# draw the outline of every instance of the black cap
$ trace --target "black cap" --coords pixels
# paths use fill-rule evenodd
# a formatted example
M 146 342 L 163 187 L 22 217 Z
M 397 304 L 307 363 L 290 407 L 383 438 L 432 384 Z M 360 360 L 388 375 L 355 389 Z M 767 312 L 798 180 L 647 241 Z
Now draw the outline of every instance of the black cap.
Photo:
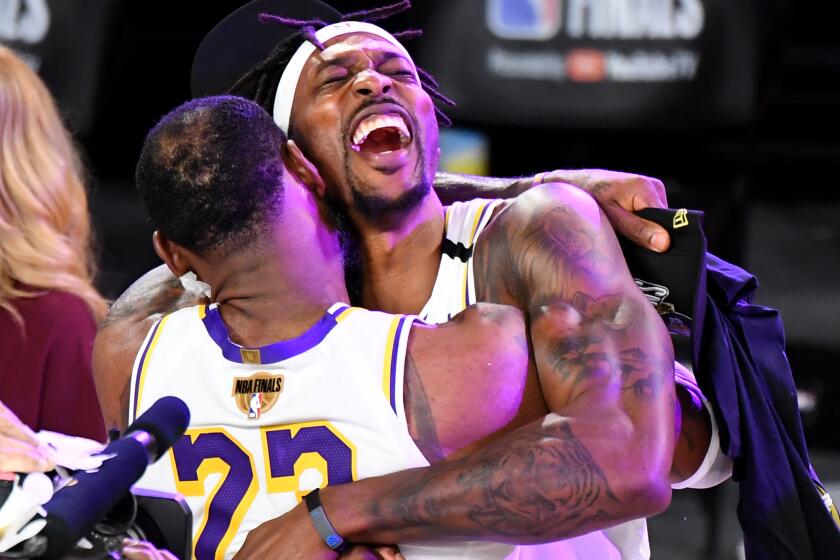
M 191 90 L 194 97 L 225 94 L 238 79 L 266 58 L 277 45 L 298 31 L 274 22 L 261 22 L 258 15 L 262 13 L 303 20 L 321 20 L 331 24 L 340 21 L 342 15 L 330 6 L 318 0 L 254 0 L 231 13 L 211 30 L 199 46 L 193 62 L 191 76 Z
M 670 248 L 664 253 L 658 253 L 642 248 L 623 238 L 620 241 L 630 272 L 639 286 L 652 302 L 656 303 L 661 316 L 667 327 L 674 345 L 675 359 L 694 372 L 698 371 L 697 367 L 705 313 L 706 292 L 706 239 L 703 229 L 703 213 L 695 210 L 681 210 L 649 208 L 637 212 L 639 216 L 657 223 L 667 230 L 671 238 Z

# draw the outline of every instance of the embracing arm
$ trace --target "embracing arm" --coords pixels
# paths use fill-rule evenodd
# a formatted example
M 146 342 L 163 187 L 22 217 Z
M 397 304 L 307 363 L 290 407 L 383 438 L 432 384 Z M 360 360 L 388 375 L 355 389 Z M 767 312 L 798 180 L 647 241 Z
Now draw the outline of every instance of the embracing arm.
M 438 172 L 435 179 L 435 190 L 444 204 L 476 198 L 514 198 L 532 188 L 546 183 L 559 182 L 570 184 L 587 192 L 597 201 L 617 232 L 640 246 L 659 252 L 667 250 L 671 239 L 667 231 L 655 223 L 638 217 L 633 212 L 650 207 L 666 208 L 668 204 L 664 184 L 657 179 L 641 175 L 598 169 L 564 170 L 559 169 L 519 178 L 500 178 L 466 175 Z
M 493 440 L 476 452 L 457 456 L 437 464 L 323 489 L 320 493 L 327 515 L 340 534 L 352 542 L 380 543 L 473 538 L 521 543 L 554 541 L 663 511 L 670 501 L 669 473 L 674 437 L 673 353 L 664 326 L 630 278 L 615 238 L 593 201 L 581 192 L 566 186 L 559 189 L 538 189 L 527 194 L 500 214 L 481 238 L 485 251 L 475 256 L 483 276 L 497 276 L 498 282 L 483 289 L 499 290 L 490 301 L 521 303 L 528 311 L 532 344 L 543 395 L 551 412 Z M 284 520 L 299 529 L 295 542 L 283 541 L 284 552 L 300 545 L 305 533 L 314 534 L 304 509 L 298 505 Z M 272 525 L 275 534 L 289 530 L 289 525 Z M 488 268 L 501 267 L 507 270 L 503 275 Z
M 127 417 L 131 371 L 135 357 L 154 319 L 163 314 L 202 302 L 195 295 L 185 292 L 179 281 L 164 264 L 146 273 L 131 285 L 114 303 L 101 324 L 94 343 L 93 354 L 93 371 L 98 397 L 107 428 L 125 429 Z
M 112 305 L 100 326 L 100 332 L 107 329 L 132 321 L 142 320 L 152 316 L 171 312 L 181 308 L 197 305 L 206 301 L 195 295 L 185 291 L 178 278 L 174 276 L 166 265 L 161 265 L 146 273 L 133 283 Z
M 578 187 L 592 195 L 618 231 L 638 244 L 652 249 L 651 236 L 662 234 L 666 244 L 660 246 L 660 250 L 667 248 L 669 237 L 667 231 L 656 224 L 639 218 L 630 212 L 649 207 L 667 207 L 667 197 L 662 182 L 653 178 L 637 175 L 597 169 L 583 170 L 556 170 L 537 174 L 533 177 L 505 179 L 437 172 L 435 187 L 443 201 L 466 200 L 477 196 L 511 198 L 539 185 L 555 181 Z M 711 418 L 708 410 L 697 396 L 693 397 L 682 381 L 678 380 L 676 391 L 678 399 L 676 407 L 678 437 L 670 477 L 672 483 L 682 486 L 683 482 L 697 472 L 704 460 L 712 442 Z
M 479 300 L 516 304 L 527 312 L 542 395 L 551 412 L 493 439 L 477 451 L 456 455 L 435 465 L 321 489 L 324 511 L 339 533 L 351 542 L 384 543 L 467 538 L 522 543 L 558 540 L 660 512 L 670 501 L 668 474 L 674 443 L 673 352 L 662 322 L 632 281 L 612 231 L 592 200 L 580 191 L 565 185 L 532 190 L 502 212 L 482 236 L 476 255 L 477 276 L 497 279 L 480 287 Z M 251 531 L 238 557 L 335 558 L 317 536 L 301 503 L 286 514 Z M 437 439 L 423 436 L 422 448 L 443 450 Z M 419 367 L 425 367 L 423 355 L 413 356 Z M 444 350 L 443 355 L 464 357 Z
M 458 201 L 465 201 L 477 198 L 514 198 L 535 185 L 535 178 L 531 176 L 512 178 L 502 178 L 451 173 L 442 171 L 438 171 L 435 176 L 434 189 L 445 206 Z
M 543 393 L 551 413 L 492 442 L 477 453 L 424 468 L 324 491 L 325 509 L 348 522 L 343 529 L 351 540 L 375 541 L 470 537 L 515 542 L 541 542 L 569 537 L 661 511 L 670 502 L 668 476 L 674 441 L 673 353 L 662 322 L 633 283 L 611 229 L 591 199 L 579 191 L 565 186 L 537 188 L 520 197 L 492 222 L 476 250 L 476 276 L 484 278 L 477 299 L 514 304 L 527 311 L 534 356 Z M 361 512 L 354 505 L 365 504 Z
M 99 331 L 94 342 L 93 351 L 93 374 L 100 406 L 108 430 L 115 428 L 123 432 L 127 425 L 131 373 L 134 360 L 153 321 L 152 318 L 136 319 L 125 319 Z

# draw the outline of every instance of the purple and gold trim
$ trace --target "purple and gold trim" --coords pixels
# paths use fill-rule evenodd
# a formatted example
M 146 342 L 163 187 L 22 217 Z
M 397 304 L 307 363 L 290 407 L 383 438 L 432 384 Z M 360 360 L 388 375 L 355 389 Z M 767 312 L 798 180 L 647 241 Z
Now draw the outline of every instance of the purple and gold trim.
M 167 315 L 158 321 L 153 326 L 147 342 L 142 350 L 141 356 L 135 373 L 134 401 L 131 407 L 133 414 L 131 420 L 135 419 L 139 410 L 145 376 L 151 356 L 158 341 L 162 330 L 171 315 Z
M 383 369 L 383 392 L 388 400 L 393 411 L 397 414 L 396 391 L 396 385 L 397 369 L 400 364 L 399 357 L 399 345 L 401 338 L 403 329 L 407 319 L 404 315 L 393 318 L 386 341 L 386 348 Z
M 468 248 L 472 248 L 474 245 L 479 227 L 485 215 L 487 210 L 490 206 L 490 202 L 487 202 L 482 205 L 481 211 L 476 214 L 469 240 Z M 469 261 L 464 270 L 464 306 L 466 307 L 470 305 L 469 277 L 468 274 L 470 265 Z
M 282 361 L 304 353 L 320 343 L 351 308 L 343 304 L 336 304 L 331 307 L 316 324 L 299 336 L 293 339 L 278 342 L 256 348 L 243 348 L 230 340 L 227 329 L 221 317 L 218 306 L 208 308 L 202 321 L 210 337 L 222 351 L 223 357 L 229 361 L 237 363 L 270 364 Z
M 337 304 L 328 311 L 334 318 L 337 323 L 339 323 L 346 319 L 351 313 L 360 309 L 356 307 L 351 307 L 341 304 Z

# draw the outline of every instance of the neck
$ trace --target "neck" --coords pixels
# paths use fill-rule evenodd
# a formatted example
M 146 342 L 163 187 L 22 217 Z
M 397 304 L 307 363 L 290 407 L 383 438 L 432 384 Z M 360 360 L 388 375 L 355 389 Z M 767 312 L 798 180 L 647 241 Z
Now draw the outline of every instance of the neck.
M 398 223 L 392 223 L 386 228 L 355 216 L 353 221 L 357 224 L 364 285 L 362 289 L 362 306 L 392 313 L 418 313 L 430 297 L 439 266 L 444 229 L 444 214 L 442 203 L 432 190 L 416 208 L 406 215 L 402 216 Z
M 284 251 L 255 251 L 236 255 L 225 259 L 233 266 L 219 267 L 201 276 L 212 286 L 212 301 L 218 304 L 231 339 L 238 344 L 249 347 L 261 346 L 297 337 L 318 321 L 329 306 L 338 301 L 345 302 L 349 300 L 345 286 L 340 257 L 337 263 L 318 262 L 318 250 L 313 250 L 310 255 L 298 258 L 284 247 Z

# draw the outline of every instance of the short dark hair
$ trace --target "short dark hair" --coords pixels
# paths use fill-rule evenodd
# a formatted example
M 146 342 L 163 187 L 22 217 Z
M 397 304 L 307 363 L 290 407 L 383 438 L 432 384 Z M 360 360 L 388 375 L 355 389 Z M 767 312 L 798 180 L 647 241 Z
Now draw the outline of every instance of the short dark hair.
M 162 118 L 145 139 L 136 171 L 136 185 L 155 228 L 170 240 L 202 256 L 211 252 L 225 254 L 242 247 L 253 239 L 269 221 L 278 217 L 283 195 L 283 164 L 280 152 L 286 137 L 265 110 L 253 102 L 236 96 L 218 96 L 198 99 L 183 104 Z

